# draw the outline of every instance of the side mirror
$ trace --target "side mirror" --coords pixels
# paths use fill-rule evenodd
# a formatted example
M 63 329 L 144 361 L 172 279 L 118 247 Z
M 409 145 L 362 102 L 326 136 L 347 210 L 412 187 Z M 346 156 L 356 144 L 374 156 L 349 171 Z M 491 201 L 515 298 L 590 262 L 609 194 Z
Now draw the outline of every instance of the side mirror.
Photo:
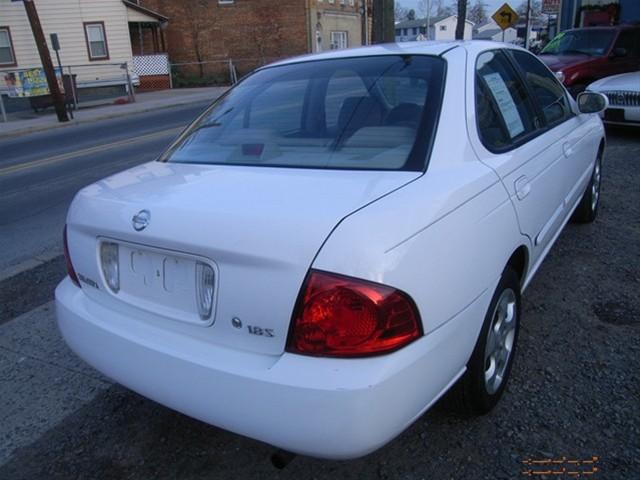
M 578 107 L 580 112 L 585 114 L 600 113 L 609 107 L 609 102 L 607 97 L 603 94 L 595 92 L 587 91 L 578 94 L 577 99 Z
M 610 55 L 611 58 L 615 58 L 626 57 L 628 52 L 625 48 L 617 47 L 618 48 L 614 48 Z

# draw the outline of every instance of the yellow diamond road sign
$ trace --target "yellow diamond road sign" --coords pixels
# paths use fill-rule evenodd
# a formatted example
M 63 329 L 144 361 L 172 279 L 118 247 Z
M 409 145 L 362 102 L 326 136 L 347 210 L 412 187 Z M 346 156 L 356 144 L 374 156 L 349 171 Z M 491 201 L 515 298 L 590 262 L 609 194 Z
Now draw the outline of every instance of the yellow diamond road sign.
M 515 25 L 519 18 L 517 13 L 506 3 L 505 3 L 492 15 L 492 19 L 496 22 L 501 29 L 504 30 Z

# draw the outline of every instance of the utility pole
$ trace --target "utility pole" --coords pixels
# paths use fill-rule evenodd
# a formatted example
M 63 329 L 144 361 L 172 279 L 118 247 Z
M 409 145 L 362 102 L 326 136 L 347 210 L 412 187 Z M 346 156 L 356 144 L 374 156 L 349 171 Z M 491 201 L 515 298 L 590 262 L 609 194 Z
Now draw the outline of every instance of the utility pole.
M 373 43 L 393 42 L 395 38 L 394 19 L 394 0 L 373 0 Z
M 428 42 L 430 39 L 429 35 L 430 29 L 430 25 L 431 5 L 431 0 L 427 0 L 426 24 L 426 38 Z
M 64 103 L 64 98 L 57 81 L 49 50 L 46 41 L 39 19 L 35 5 L 33 0 L 24 0 L 24 5 L 34 37 L 48 85 L 59 122 L 65 122 L 69 120 L 67 114 Z
M 528 50 L 529 49 L 530 35 L 530 31 L 531 9 L 531 0 L 527 0 L 526 22 L 525 37 L 525 41 L 524 48 Z

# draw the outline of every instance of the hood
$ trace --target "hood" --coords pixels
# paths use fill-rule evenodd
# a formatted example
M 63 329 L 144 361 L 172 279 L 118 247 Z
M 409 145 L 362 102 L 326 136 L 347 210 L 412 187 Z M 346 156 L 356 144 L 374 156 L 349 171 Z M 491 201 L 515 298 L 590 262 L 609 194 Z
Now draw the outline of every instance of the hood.
M 591 62 L 596 57 L 591 57 L 587 55 L 575 54 L 562 54 L 558 55 L 544 54 L 537 57 L 542 61 L 554 72 L 561 70 L 568 67 L 572 67 L 579 64 L 586 64 Z
M 589 85 L 588 89 L 596 91 L 615 91 L 619 90 L 624 91 L 631 91 L 640 92 L 640 71 L 633 72 L 615 75 L 601 79 Z

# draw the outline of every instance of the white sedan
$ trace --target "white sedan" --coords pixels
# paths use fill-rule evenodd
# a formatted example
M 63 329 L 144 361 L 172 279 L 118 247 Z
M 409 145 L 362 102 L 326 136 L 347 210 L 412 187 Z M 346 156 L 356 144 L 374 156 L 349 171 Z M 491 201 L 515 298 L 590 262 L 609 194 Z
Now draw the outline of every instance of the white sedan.
M 631 125 L 640 126 L 640 71 L 611 76 L 597 81 L 591 84 L 587 87 L 587 91 L 598 92 L 607 96 L 610 106 L 601 114 L 606 123 L 617 125 Z
M 596 218 L 605 135 L 598 113 L 607 106 L 601 94 L 584 93 L 576 104 L 546 66 L 525 50 L 492 42 L 412 43 L 338 51 L 291 59 L 259 69 L 228 92 L 191 124 L 158 160 L 127 170 L 80 190 L 70 208 L 64 233 L 69 275 L 56 289 L 58 323 L 67 343 L 84 360 L 128 388 L 187 415 L 295 453 L 334 459 L 360 457 L 388 443 L 454 386 L 467 410 L 481 415 L 491 410 L 503 393 L 512 366 L 520 322 L 520 297 L 570 217 L 585 223 Z

